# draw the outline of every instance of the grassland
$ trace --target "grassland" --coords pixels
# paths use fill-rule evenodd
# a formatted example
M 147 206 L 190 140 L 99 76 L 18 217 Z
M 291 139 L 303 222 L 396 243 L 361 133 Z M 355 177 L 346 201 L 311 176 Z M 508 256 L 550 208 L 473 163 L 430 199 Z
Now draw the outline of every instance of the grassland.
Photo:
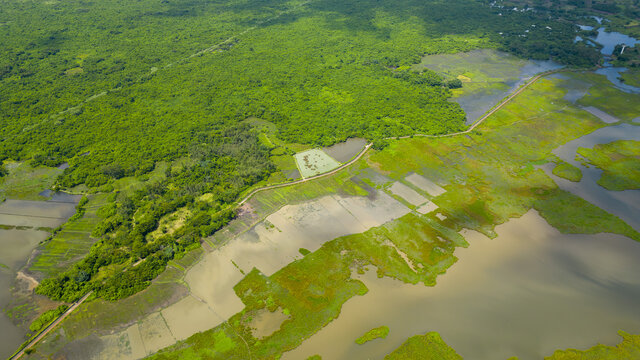
M 410 338 L 398 348 L 383 358 L 386 360 L 408 360 L 412 359 L 435 360 L 460 360 L 463 358 L 444 342 L 438 333 L 434 332 L 430 332 L 424 335 L 417 335 Z
M 598 180 L 598 184 L 609 190 L 619 191 L 633 189 L 640 189 L 640 141 L 628 140 L 621 140 L 612 142 L 608 144 L 601 144 L 595 145 L 592 149 L 584 148 L 577 149 L 579 155 L 583 157 L 587 163 L 591 164 L 603 170 L 602 177 Z
M 374 328 L 368 331 L 360 337 L 354 341 L 358 344 L 361 345 L 367 342 L 380 338 L 386 338 L 386 337 L 389 333 L 389 328 L 386 326 L 382 326 L 380 327 Z
M 577 350 L 573 349 L 565 350 L 558 350 L 552 355 L 544 358 L 547 360 L 589 360 L 593 359 L 604 360 L 632 360 L 640 358 L 640 335 L 631 335 L 620 330 L 619 335 L 623 338 L 622 342 L 615 346 L 598 345 L 586 350 Z
M 557 176 L 575 182 L 579 182 L 582 178 L 582 173 L 580 169 L 566 162 L 562 161 L 557 163 L 555 167 L 553 168 L 552 173 Z
M 477 230 L 489 236 L 493 236 L 493 227 L 513 217 L 522 215 L 535 205 L 546 219 L 553 218 L 552 207 L 540 204 L 556 201 L 555 197 L 549 197 L 557 188 L 556 184 L 540 170 L 536 170 L 531 164 L 538 164 L 554 161 L 554 156 L 551 151 L 565 142 L 605 126 L 600 120 L 564 100 L 565 90 L 558 86 L 560 79 L 543 79 L 535 84 L 485 122 L 478 131 L 467 136 L 436 139 L 413 138 L 403 142 L 392 143 L 385 151 L 373 153 L 368 158 L 369 164 L 392 178 L 400 179 L 408 171 L 420 172 L 428 178 L 447 183 L 447 192 L 433 200 L 443 214 L 460 226 Z M 603 224 L 610 231 L 626 234 L 638 238 L 637 233 L 611 214 L 603 213 L 597 207 L 587 207 L 581 217 L 571 217 L 564 227 L 564 231 L 584 231 L 588 225 L 582 223 L 586 218 L 604 216 Z M 581 200 L 575 196 L 566 193 L 563 197 L 572 198 L 574 203 Z

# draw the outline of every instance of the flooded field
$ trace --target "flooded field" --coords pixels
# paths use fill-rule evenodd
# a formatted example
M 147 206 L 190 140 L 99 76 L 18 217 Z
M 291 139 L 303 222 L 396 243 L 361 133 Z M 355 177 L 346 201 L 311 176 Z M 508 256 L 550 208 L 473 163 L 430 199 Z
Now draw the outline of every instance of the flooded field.
M 600 129 L 590 134 L 574 140 L 555 150 L 554 153 L 567 162 L 577 167 L 582 171 L 583 177 L 580 182 L 573 182 L 557 177 L 551 173 L 552 166 L 543 166 L 548 175 L 552 177 L 558 186 L 577 195 L 611 213 L 616 215 L 636 229 L 640 229 L 640 190 L 608 191 L 597 183 L 603 171 L 592 166 L 587 167 L 575 158 L 579 147 L 591 148 L 597 144 L 604 144 L 619 140 L 635 140 L 640 139 L 640 127 L 627 124 L 623 124 Z
M 313 149 L 301 152 L 294 155 L 297 165 L 302 177 L 307 178 L 330 171 L 340 166 L 340 163 L 328 155 L 323 151 L 319 149 Z
M 63 223 L 75 213 L 75 203 L 69 202 L 44 201 L 13 200 L 9 199 L 0 204 L 0 224 L 15 226 L 42 227 L 46 227 L 55 228 Z
M 473 123 L 496 104 L 530 78 L 541 72 L 560 68 L 560 65 L 550 61 L 527 61 L 499 51 L 483 49 L 484 50 L 475 50 L 467 53 L 434 55 L 425 56 L 422 60 L 414 69 L 427 68 L 437 72 L 448 78 L 460 78 L 463 82 L 463 88 L 454 91 L 454 101 L 460 104 L 467 115 L 467 124 Z
M 53 228 L 59 226 L 75 213 L 75 202 L 11 200 L 7 200 L 0 204 L 0 225 L 20 228 L 6 229 L 0 229 L 0 276 L 0 309 L 4 310 L 10 305 L 13 298 L 11 288 L 15 287 L 18 277 L 27 282 L 24 286 L 31 289 L 34 285 L 33 280 L 21 274 L 20 270 L 26 265 L 31 254 L 38 244 L 49 236 L 49 232 L 40 230 L 37 228 Z M 5 312 L 1 310 L 0 315 L 0 357 L 5 358 L 12 354 L 23 341 L 26 330 L 15 325 Z
M 336 160 L 342 163 L 347 162 L 357 155 L 366 145 L 366 140 L 361 138 L 351 138 L 346 141 L 341 143 L 336 144 L 330 147 L 323 148 L 322 150 L 331 157 Z
M 514 355 L 523 360 L 541 359 L 559 348 L 587 348 L 597 343 L 614 344 L 620 340 L 615 333 L 620 329 L 633 333 L 640 332 L 640 316 L 637 311 L 637 300 L 640 296 L 640 282 L 636 275 L 640 270 L 640 244 L 624 237 L 605 234 L 591 235 L 563 235 L 547 224 L 533 209 L 524 216 L 497 227 L 498 238 L 491 240 L 478 233 L 468 231 L 465 236 L 470 245 L 468 249 L 458 248 L 455 254 L 460 260 L 439 278 L 437 287 L 410 285 L 388 278 L 377 279 L 374 271 L 355 276 L 365 283 L 370 291 L 364 296 L 352 298 L 343 306 L 340 316 L 293 351 L 286 353 L 283 359 L 301 359 L 319 353 L 323 359 L 381 359 L 412 335 L 434 330 L 465 359 L 505 359 Z M 357 345 L 354 340 L 369 329 L 383 325 L 390 327 L 389 337 Z
M 189 296 L 119 333 L 96 339 L 101 345 L 92 350 L 86 349 L 76 357 L 68 359 L 104 358 L 136 359 L 170 345 L 195 333 L 215 327 L 243 309 L 244 305 L 234 291 L 234 286 L 254 267 L 269 276 L 293 261 L 302 257 L 301 248 L 313 252 L 326 242 L 345 235 L 360 233 L 409 213 L 409 208 L 380 190 L 373 197 L 355 197 L 327 196 L 297 205 L 287 205 L 264 219 L 248 231 L 238 236 L 222 247 L 208 253 L 187 273 L 185 280 L 191 292 Z M 266 336 L 277 330 L 287 315 L 276 311 L 255 314 L 252 324 L 256 336 Z

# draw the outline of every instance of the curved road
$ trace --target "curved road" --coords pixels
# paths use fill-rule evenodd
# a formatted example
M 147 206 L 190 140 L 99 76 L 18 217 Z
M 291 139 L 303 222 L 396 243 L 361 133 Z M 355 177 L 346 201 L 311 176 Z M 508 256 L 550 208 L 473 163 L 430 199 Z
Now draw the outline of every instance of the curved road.
M 464 131 L 455 133 L 440 135 L 433 135 L 417 134 L 412 136 L 392 137 L 387 139 L 401 139 L 419 136 L 422 137 L 430 137 L 434 138 L 455 136 L 469 133 L 490 116 L 500 109 L 527 88 L 541 78 L 550 74 L 563 71 L 574 71 L 571 69 L 559 69 L 542 73 L 534 77 L 510 95 L 499 104 L 484 115 L 470 127 Z M 329 172 L 290 182 L 266 186 L 255 189 L 236 204 L 236 208 L 240 207 L 253 197 L 256 193 L 272 189 L 284 187 L 298 184 L 332 175 L 351 165 L 360 159 L 371 147 L 373 143 L 368 143 L 361 151 L 358 155 L 348 162 Z M 26 350 L 34 346 L 72 312 L 90 296 L 92 292 L 89 292 L 74 304 L 64 313 L 57 319 L 43 330 L 37 337 L 32 340 L 19 352 L 10 358 L 10 360 L 17 360 L 24 354 Z
M 469 133 L 472 131 L 485 120 L 496 112 L 531 85 L 541 78 L 550 74 L 563 71 L 573 71 L 570 69 L 559 69 L 542 73 L 532 78 L 526 83 L 520 87 L 479 119 L 471 126 L 467 129 L 461 132 L 439 135 L 433 135 L 417 134 L 409 136 L 395 137 L 385 138 L 390 140 L 395 139 L 404 139 L 414 137 L 430 137 L 435 138 L 455 136 Z M 252 191 L 237 204 L 236 207 L 240 207 L 258 192 L 303 183 L 308 181 L 330 176 L 343 169 L 351 165 L 360 159 L 369 149 L 372 145 L 372 143 L 368 143 L 355 158 L 333 170 L 329 172 L 298 180 L 279 184 L 266 186 L 258 188 Z

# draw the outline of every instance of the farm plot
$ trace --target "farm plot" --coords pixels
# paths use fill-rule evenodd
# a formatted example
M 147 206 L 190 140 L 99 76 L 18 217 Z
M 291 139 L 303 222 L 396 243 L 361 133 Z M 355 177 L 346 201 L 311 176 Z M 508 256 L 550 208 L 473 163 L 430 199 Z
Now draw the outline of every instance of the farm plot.
M 294 155 L 298 168 L 303 178 L 306 178 L 330 171 L 340 166 L 339 162 L 332 158 L 323 151 L 319 149 L 313 149 L 301 152 Z

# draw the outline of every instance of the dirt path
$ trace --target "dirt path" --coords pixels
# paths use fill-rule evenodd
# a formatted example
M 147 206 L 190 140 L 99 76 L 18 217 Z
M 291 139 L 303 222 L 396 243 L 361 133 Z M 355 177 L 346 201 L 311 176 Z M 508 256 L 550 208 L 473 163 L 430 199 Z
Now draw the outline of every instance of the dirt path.
M 91 295 L 93 291 L 90 291 L 79 300 L 73 304 L 59 317 L 49 325 L 33 339 L 21 350 L 16 354 L 9 358 L 11 360 L 15 360 L 20 358 L 24 355 L 26 350 L 33 347 L 59 324 L 69 315 Z
M 489 117 L 499 110 L 527 88 L 543 77 L 557 72 L 566 71 L 573 71 L 570 69 L 558 69 L 539 74 L 531 79 L 512 93 L 500 103 L 484 115 L 470 127 L 464 131 L 455 133 L 440 135 L 433 135 L 417 134 L 409 136 L 395 137 L 385 138 L 389 140 L 394 139 L 404 139 L 414 137 L 428 137 L 437 138 L 461 135 L 470 133 L 472 131 Z M 256 189 L 251 192 L 239 202 L 238 201 L 237 207 L 241 206 L 257 193 L 263 191 L 303 183 L 308 181 L 330 176 L 343 169 L 351 165 L 360 159 L 369 149 L 372 145 L 372 143 L 368 143 L 355 158 L 335 169 L 329 172 L 317 175 L 307 178 L 285 183 L 267 186 Z
M 489 111 L 465 131 L 450 134 L 440 135 L 431 135 L 417 134 L 412 136 L 394 137 L 387 139 L 401 139 L 419 136 L 422 137 L 430 137 L 434 138 L 447 137 L 468 134 L 484 121 L 508 103 L 527 88 L 541 78 L 550 74 L 563 71 L 573 71 L 570 69 L 560 69 L 542 73 L 534 77 L 510 95 L 499 104 Z M 239 208 L 259 192 L 298 184 L 314 180 L 332 175 L 353 164 L 361 158 L 371 147 L 373 143 L 368 143 L 360 152 L 358 155 L 348 162 L 343 164 L 335 169 L 325 173 L 294 181 L 280 184 L 271 185 L 255 189 L 238 202 L 235 207 Z M 84 296 L 70 307 L 67 311 L 52 323 L 17 354 L 11 357 L 10 360 L 15 360 L 20 358 L 26 350 L 34 346 L 91 295 L 92 291 Z

